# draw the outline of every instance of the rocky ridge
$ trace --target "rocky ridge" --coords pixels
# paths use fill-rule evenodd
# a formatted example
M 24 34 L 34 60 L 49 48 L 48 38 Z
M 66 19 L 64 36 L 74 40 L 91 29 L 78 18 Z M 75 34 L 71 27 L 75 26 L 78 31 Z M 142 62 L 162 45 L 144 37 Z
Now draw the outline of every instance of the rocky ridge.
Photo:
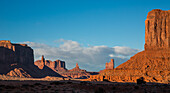
M 42 56 L 41 60 L 38 60 L 33 63 L 37 66 L 38 66 L 39 69 L 43 69 L 44 66 L 46 66 L 53 70 L 54 71 L 65 77 L 70 78 L 84 78 L 82 79 L 87 78 L 91 77 L 89 76 L 93 74 L 97 74 L 99 73 L 92 72 L 88 72 L 85 70 L 79 68 L 78 63 L 76 63 L 76 67 L 72 69 L 68 70 L 67 70 L 65 66 L 66 66 L 65 62 L 60 60 L 53 61 L 49 60 L 45 60 L 44 56 Z

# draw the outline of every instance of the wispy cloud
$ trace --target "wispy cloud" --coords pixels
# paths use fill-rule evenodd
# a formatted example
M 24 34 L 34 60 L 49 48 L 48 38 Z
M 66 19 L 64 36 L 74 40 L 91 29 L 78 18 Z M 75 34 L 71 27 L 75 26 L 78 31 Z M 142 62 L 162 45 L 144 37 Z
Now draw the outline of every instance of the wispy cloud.
M 114 47 L 110 47 L 102 45 L 103 46 L 92 46 L 84 47 L 80 45 L 81 44 L 75 41 L 61 39 L 56 41 L 57 42 L 55 43 L 60 45 L 58 47 L 54 46 L 51 46 L 44 44 L 32 42 L 26 41 L 28 42 L 23 42 L 25 43 L 32 47 L 34 50 L 34 52 L 35 60 L 40 59 L 41 55 L 45 55 L 46 60 L 47 59 L 54 60 L 58 59 L 63 60 L 65 61 L 68 69 L 70 69 L 74 67 L 75 65 L 75 63 L 79 63 L 80 67 L 84 69 L 86 69 L 90 71 L 97 71 L 101 70 L 105 68 L 105 63 L 110 61 L 110 59 L 114 57 L 116 66 L 117 66 L 126 61 L 130 58 L 129 57 L 135 54 L 140 51 L 140 50 L 127 47 L 116 46 Z

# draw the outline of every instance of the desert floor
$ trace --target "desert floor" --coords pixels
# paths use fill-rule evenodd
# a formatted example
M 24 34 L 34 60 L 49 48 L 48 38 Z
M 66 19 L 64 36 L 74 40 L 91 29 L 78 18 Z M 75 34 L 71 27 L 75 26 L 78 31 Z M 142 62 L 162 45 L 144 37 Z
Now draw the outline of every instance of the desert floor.
M 127 83 L 109 82 L 98 82 L 80 81 L 71 80 L 53 81 L 33 81 L 29 80 L 25 81 L 19 81 L 1 80 L 0 83 L 0 93 L 8 93 L 6 92 L 15 93 L 19 93 L 21 92 L 26 93 L 30 93 L 34 92 L 39 93 L 60 93 L 170 93 L 170 84 L 163 84 L 153 83 L 149 83 L 142 85 L 138 85 L 135 83 Z

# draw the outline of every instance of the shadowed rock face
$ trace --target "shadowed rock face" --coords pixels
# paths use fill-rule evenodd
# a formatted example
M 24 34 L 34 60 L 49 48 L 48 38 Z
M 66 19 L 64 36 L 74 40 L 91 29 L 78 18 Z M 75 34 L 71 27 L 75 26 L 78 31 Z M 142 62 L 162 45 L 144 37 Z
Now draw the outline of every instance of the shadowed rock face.
M 9 41 L 2 40 L 1 42 L 0 40 L 0 74 L 3 74 L 11 76 L 26 77 L 37 77 L 54 76 L 60 76 L 59 74 L 53 71 L 50 68 L 46 67 L 42 67 L 44 68 L 40 70 L 39 68 L 34 65 L 34 60 L 33 49 L 25 44 L 14 44 Z
M 113 70 L 105 70 L 98 75 L 96 76 L 91 76 L 92 79 L 96 79 L 101 80 L 106 79 L 111 81 L 128 82 L 136 82 L 137 79 L 141 77 L 144 77 L 147 82 L 170 82 L 170 11 L 163 11 L 158 9 L 150 11 L 145 22 L 146 29 L 145 32 L 145 50 L 141 52 L 138 53 L 132 57 L 126 62 L 120 65 L 116 68 Z M 102 77 L 105 76 L 104 78 Z M 102 78 L 104 79 L 99 79 Z
M 25 44 L 13 44 L 9 41 L 2 40 L 1 42 L 0 40 L 0 65 L 1 63 L 0 68 L 2 67 L 4 69 L 0 69 L 0 73 L 3 74 L 8 72 L 11 68 L 12 67 L 16 66 L 17 65 L 27 65 L 29 67 L 33 64 L 34 60 L 33 54 L 33 50 L 28 46 Z M 5 69 L 4 67 L 5 65 Z

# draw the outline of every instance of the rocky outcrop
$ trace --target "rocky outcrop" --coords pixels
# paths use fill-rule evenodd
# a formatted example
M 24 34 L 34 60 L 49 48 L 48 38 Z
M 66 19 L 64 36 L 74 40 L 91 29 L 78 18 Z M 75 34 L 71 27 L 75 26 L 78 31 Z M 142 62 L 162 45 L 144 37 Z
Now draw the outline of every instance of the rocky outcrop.
M 33 49 L 25 44 L 16 44 L 12 43 L 9 41 L 1 40 L 0 43 L 0 74 L 10 75 L 10 76 L 27 77 L 38 77 L 55 76 L 62 76 L 60 75 L 49 68 L 44 66 L 42 69 L 40 69 L 36 66 L 34 64 L 34 60 Z
M 44 56 L 42 56 L 41 60 L 38 60 L 33 63 L 37 66 L 39 67 L 37 68 L 43 69 L 44 66 L 46 66 L 52 69 L 53 71 L 58 72 L 66 71 L 67 70 L 65 66 L 65 62 L 60 60 L 53 61 L 49 60 L 45 60 Z
M 12 70 L 5 75 L 10 76 L 19 77 L 26 78 L 24 77 L 31 78 L 31 76 L 21 68 L 16 68 Z
M 0 68 L 0 74 L 8 73 L 11 69 L 11 67 L 13 67 L 19 65 L 24 65 L 28 67 L 31 67 L 32 63 L 33 65 L 34 60 L 33 53 L 33 49 L 32 49 L 28 46 L 25 44 L 14 44 L 9 41 L 2 40 L 1 42 L 0 40 L 0 65 L 1 63 Z
M 66 66 L 64 61 L 59 60 L 53 61 L 49 60 L 45 60 L 44 56 L 42 56 L 41 60 L 38 60 L 33 63 L 37 66 L 38 66 L 39 69 L 44 69 L 42 68 L 46 66 L 48 67 L 52 70 L 56 72 L 65 77 L 72 78 L 87 78 L 92 74 L 99 74 L 95 72 L 88 72 L 85 70 L 79 68 L 78 63 L 76 63 L 76 67 L 70 70 L 67 70 L 65 66 Z
M 86 72 L 86 70 L 83 70 L 79 68 L 78 63 L 76 63 L 76 67 L 68 71 L 77 71 L 82 72 Z
M 158 49 L 156 50 L 164 49 L 169 50 L 170 48 L 170 10 L 168 11 L 163 11 L 159 9 L 155 9 L 148 13 L 147 20 L 146 18 L 145 25 L 145 50 L 153 50 Z
M 114 69 L 114 59 L 111 59 L 111 62 L 107 63 L 109 62 L 106 62 L 106 66 L 105 69 Z
M 153 82 L 166 83 L 170 82 L 170 45 L 169 47 L 170 41 L 170 11 L 163 11 L 158 9 L 150 11 L 145 22 L 146 27 L 145 36 L 145 50 L 141 52 L 138 53 L 132 57 L 126 62 L 120 65 L 116 68 L 113 70 L 106 70 L 102 71 L 99 75 L 95 76 L 91 76 L 91 79 L 95 79 L 100 81 L 102 80 L 106 80 L 120 82 L 136 82 L 136 80 L 142 77 L 144 78 L 146 82 Z M 101 79 L 99 78 L 103 77 L 103 79 Z
M 87 70 L 80 69 L 78 63 L 76 63 L 76 67 L 72 69 L 65 72 L 60 73 L 61 75 L 66 77 L 73 78 L 80 78 L 84 79 L 85 78 L 90 78 L 88 77 L 92 74 L 91 73 L 86 71 Z

